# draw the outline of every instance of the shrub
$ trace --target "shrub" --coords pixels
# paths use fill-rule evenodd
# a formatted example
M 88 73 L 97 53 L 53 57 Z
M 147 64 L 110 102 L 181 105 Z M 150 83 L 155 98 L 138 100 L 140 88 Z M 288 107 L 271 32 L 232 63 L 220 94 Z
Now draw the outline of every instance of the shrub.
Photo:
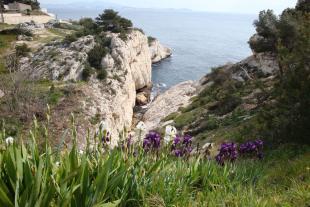
M 79 36 L 83 36 L 90 35 L 98 34 L 100 31 L 98 26 L 94 20 L 90 18 L 82 18 L 81 20 L 80 18 L 79 25 L 80 25 L 84 28 L 82 29 L 78 32 Z
M 71 34 L 70 34 L 65 37 L 63 41 L 64 44 L 71 44 L 73 42 L 77 41 L 78 39 L 75 33 Z
M 90 77 L 92 74 L 93 69 L 87 64 L 86 64 L 82 72 L 82 80 L 87 81 L 88 81 Z
M 103 80 L 106 79 L 107 75 L 107 71 L 104 69 L 102 69 L 98 71 L 97 77 L 99 80 Z
M 29 52 L 31 52 L 31 49 L 26 45 L 28 44 L 23 43 L 25 44 L 19 45 L 18 44 L 15 48 L 16 52 L 16 55 L 20 57 L 24 57 L 28 55 Z
M 128 39 L 127 32 L 125 31 L 121 31 L 119 35 L 119 38 L 123 40 L 123 41 L 127 41 Z
M 157 39 L 153 37 L 151 37 L 153 36 L 148 36 L 148 44 L 150 45 Z
M 90 52 L 89 50 L 88 57 L 88 61 L 91 67 L 92 67 L 99 70 L 100 68 L 101 70 L 101 62 L 103 57 L 107 54 L 108 50 L 106 48 L 101 45 L 97 44 Z
M 111 38 L 106 36 L 105 34 L 99 34 L 101 35 L 97 35 L 95 38 L 97 44 L 103 46 L 101 47 L 105 47 L 109 48 L 111 44 Z

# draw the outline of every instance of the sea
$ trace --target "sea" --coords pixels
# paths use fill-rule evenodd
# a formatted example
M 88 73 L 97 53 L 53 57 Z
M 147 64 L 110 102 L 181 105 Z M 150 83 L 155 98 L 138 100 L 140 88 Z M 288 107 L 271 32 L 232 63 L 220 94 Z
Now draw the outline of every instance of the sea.
M 197 80 L 211 71 L 215 67 L 228 63 L 232 63 L 237 62 L 252 54 L 247 42 L 254 31 L 253 23 L 257 16 L 249 14 L 234 14 L 220 13 L 198 12 L 169 9 L 164 10 L 154 9 L 144 9 L 124 8 L 119 10 L 121 15 L 132 20 L 135 26 L 142 29 L 147 35 L 155 37 L 163 44 L 173 50 L 173 56 L 157 64 L 153 65 L 153 72 L 152 77 L 154 85 L 164 90 L 174 85 L 187 80 Z M 59 8 L 48 8 L 52 13 L 56 14 L 58 18 L 65 19 L 78 19 L 82 17 L 95 17 L 100 13 L 101 9 L 87 10 L 83 10 Z

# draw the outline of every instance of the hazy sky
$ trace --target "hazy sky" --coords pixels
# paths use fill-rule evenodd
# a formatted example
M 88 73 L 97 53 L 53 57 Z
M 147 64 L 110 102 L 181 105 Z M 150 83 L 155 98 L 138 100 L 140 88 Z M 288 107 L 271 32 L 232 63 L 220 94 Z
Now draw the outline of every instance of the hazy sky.
M 194 10 L 205 11 L 221 12 L 244 13 L 257 13 L 257 12 L 268 8 L 272 9 L 278 13 L 287 7 L 291 7 L 295 6 L 297 0 L 97 0 L 94 2 L 109 2 L 131 7 L 150 8 L 185 8 Z M 44 3 L 50 3 L 57 4 L 77 2 L 84 2 L 83 0 L 39 0 L 44 6 Z M 89 5 L 92 0 L 89 0 L 84 3 Z

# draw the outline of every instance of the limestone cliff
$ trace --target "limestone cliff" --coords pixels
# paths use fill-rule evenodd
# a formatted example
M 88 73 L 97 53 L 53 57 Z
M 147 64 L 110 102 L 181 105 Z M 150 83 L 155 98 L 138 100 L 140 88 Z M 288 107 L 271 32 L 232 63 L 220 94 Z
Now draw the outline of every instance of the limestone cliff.
M 108 74 L 106 80 L 98 80 L 94 74 L 87 83 L 73 83 L 81 80 L 82 72 L 87 62 L 88 52 L 93 49 L 96 43 L 93 36 L 88 36 L 80 38 L 76 41 L 66 46 L 59 42 L 50 43 L 41 48 L 29 58 L 22 58 L 22 71 L 27 71 L 33 79 L 48 79 L 66 85 L 74 85 L 71 93 L 75 94 L 74 99 L 65 98 L 59 105 L 54 108 L 55 119 L 51 121 L 57 131 L 62 131 L 68 127 L 65 122 L 70 112 L 69 108 L 77 110 L 76 120 L 78 133 L 82 145 L 87 133 L 86 128 L 90 128 L 92 135 L 98 128 L 100 122 L 104 121 L 112 135 L 112 144 L 115 145 L 121 132 L 130 130 L 132 123 L 133 111 L 136 101 L 136 92 L 137 90 L 151 85 L 151 78 L 152 62 L 150 50 L 147 37 L 139 31 L 133 30 L 128 35 L 126 40 L 121 39 L 118 34 L 106 33 L 107 37 L 111 38 L 111 42 L 109 48 L 110 52 L 102 59 L 101 64 Z

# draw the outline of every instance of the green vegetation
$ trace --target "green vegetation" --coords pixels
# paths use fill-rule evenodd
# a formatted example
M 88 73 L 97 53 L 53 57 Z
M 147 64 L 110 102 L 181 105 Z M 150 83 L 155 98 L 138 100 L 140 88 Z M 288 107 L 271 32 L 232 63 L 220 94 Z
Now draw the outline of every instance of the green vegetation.
M 287 9 L 281 14 L 279 18 L 275 16 L 271 10 L 261 12 L 258 20 L 253 24 L 256 26 L 257 34 L 260 36 L 259 41 L 250 41 L 251 48 L 257 52 L 272 52 L 279 59 L 280 70 L 275 79 L 265 79 L 264 74 L 251 71 L 251 78 L 244 82 L 237 81 L 231 78 L 231 71 L 237 71 L 248 66 L 236 65 L 229 71 L 224 67 L 213 69 L 211 73 L 207 75 L 206 79 L 212 81 L 213 85 L 207 86 L 197 97 L 193 98 L 192 102 L 188 107 L 180 109 L 178 114 L 174 114 L 167 117 L 173 119 L 177 128 L 184 130 L 194 136 L 199 140 L 205 140 L 218 142 L 222 140 L 244 140 L 246 136 L 258 137 L 262 137 L 272 143 L 292 142 L 309 143 L 310 127 L 309 128 L 310 116 L 308 108 L 310 101 L 309 90 L 310 92 L 309 69 L 310 40 L 309 42 L 310 30 L 309 12 L 298 9 Z
M 65 44 L 69 44 L 78 40 L 78 39 L 75 33 L 67 35 L 66 35 L 64 39 L 63 40 L 64 45 Z
M 114 33 L 121 33 L 126 31 L 133 26 L 132 22 L 129 20 L 118 15 L 118 12 L 115 11 L 110 9 L 106 9 L 103 14 L 101 14 L 96 18 L 96 22 L 99 27 L 103 29 L 103 31 L 110 31 Z
M 88 35 L 100 36 L 103 32 L 121 33 L 120 34 L 121 38 L 124 40 L 128 39 L 127 38 L 127 34 L 132 27 L 133 26 L 131 21 L 118 15 L 118 12 L 117 12 L 113 10 L 107 9 L 101 14 L 96 18 L 96 21 L 90 18 L 83 18 L 78 21 L 79 22 L 74 22 L 70 29 L 76 31 L 75 34 L 76 37 L 80 37 Z
M 30 51 L 31 53 L 31 49 L 27 46 L 28 45 L 24 43 L 21 45 L 16 45 L 15 50 L 16 55 L 19 57 L 23 57 L 27 56 Z
M 88 61 L 91 67 L 93 67 L 99 70 L 101 69 L 101 61 L 102 59 L 107 53 L 108 52 L 106 48 L 101 45 L 97 44 L 88 54 Z
M 91 76 L 93 72 L 93 68 L 90 66 L 88 65 L 90 64 L 86 64 L 83 70 L 82 75 L 82 80 L 87 81 L 88 81 Z
M 45 126 L 35 120 L 30 139 L 16 139 L 13 144 L 6 140 L 7 134 L 3 131 L 0 136 L 0 176 L 1 180 L 0 185 L 1 192 L 0 199 L 1 206 L 84 206 L 212 206 L 245 206 L 308 206 L 310 201 L 309 184 L 310 180 L 309 167 L 309 147 L 289 145 L 281 146 L 271 151 L 266 148 L 264 161 L 248 159 L 242 159 L 234 163 L 223 166 L 218 165 L 215 161 L 206 159 L 201 156 L 195 156 L 188 158 L 177 158 L 169 154 L 170 149 L 164 147 L 157 153 L 147 153 L 136 145 L 119 145 L 124 146 L 110 150 L 101 141 L 101 137 L 95 137 L 93 141 L 88 137 L 87 147 L 80 152 L 77 147 L 76 130 L 72 128 L 73 140 L 73 145 L 71 149 L 66 149 L 66 145 L 62 142 L 55 148 L 51 148 L 46 141 L 51 138 Z M 37 144 L 39 140 L 46 140 L 40 149 Z M 98 144 L 90 148 L 90 141 Z
M 97 78 L 100 80 L 102 80 L 106 79 L 107 75 L 107 71 L 104 69 L 100 69 L 102 70 L 99 70 L 97 74 Z
M 151 36 L 148 36 L 148 44 L 151 45 L 151 43 L 152 43 L 157 39 Z
M 310 119 L 310 114 L 307 108 L 310 102 L 310 97 L 308 92 L 310 88 L 309 75 L 310 75 L 309 68 L 310 58 L 309 60 L 310 44 L 309 38 L 310 34 L 310 18 L 308 9 L 309 5 L 309 1 L 305 1 L 295 9 L 287 9 L 277 19 L 270 10 L 266 13 L 261 13 L 259 19 L 255 24 L 259 35 L 268 40 L 273 52 L 277 55 L 280 66 L 279 81 L 271 94 L 276 101 L 264 110 L 260 118 L 267 136 L 272 137 L 276 140 L 299 141 L 305 143 L 310 143 L 309 137 L 310 133 L 309 123 Z M 270 52 L 270 49 L 265 50 Z
M 101 80 L 105 79 L 107 77 L 107 73 L 103 67 L 102 69 L 101 62 L 102 58 L 108 54 L 110 50 L 111 39 L 106 36 L 105 32 L 110 31 L 108 32 L 119 33 L 119 37 L 124 41 L 128 40 L 127 39 L 127 35 L 132 26 L 131 21 L 122 17 L 118 15 L 118 13 L 112 10 L 105 10 L 104 13 L 99 15 L 96 19 L 96 21 L 90 18 L 83 18 L 78 22 L 74 22 L 73 26 L 77 28 L 75 33 L 68 35 L 64 38 L 63 43 L 68 44 L 77 40 L 77 38 L 88 35 L 94 35 L 96 43 L 95 47 L 90 51 L 88 53 L 88 64 L 97 70 L 97 78 Z M 85 68 L 82 75 L 83 80 L 87 80 L 90 76 L 90 68 Z
M 6 50 L 7 50 L 11 47 L 11 43 L 15 41 L 16 41 L 16 35 L 11 34 L 9 35 L 1 35 L 0 33 L 0 55 L 4 55 L 2 54 L 6 52 Z

